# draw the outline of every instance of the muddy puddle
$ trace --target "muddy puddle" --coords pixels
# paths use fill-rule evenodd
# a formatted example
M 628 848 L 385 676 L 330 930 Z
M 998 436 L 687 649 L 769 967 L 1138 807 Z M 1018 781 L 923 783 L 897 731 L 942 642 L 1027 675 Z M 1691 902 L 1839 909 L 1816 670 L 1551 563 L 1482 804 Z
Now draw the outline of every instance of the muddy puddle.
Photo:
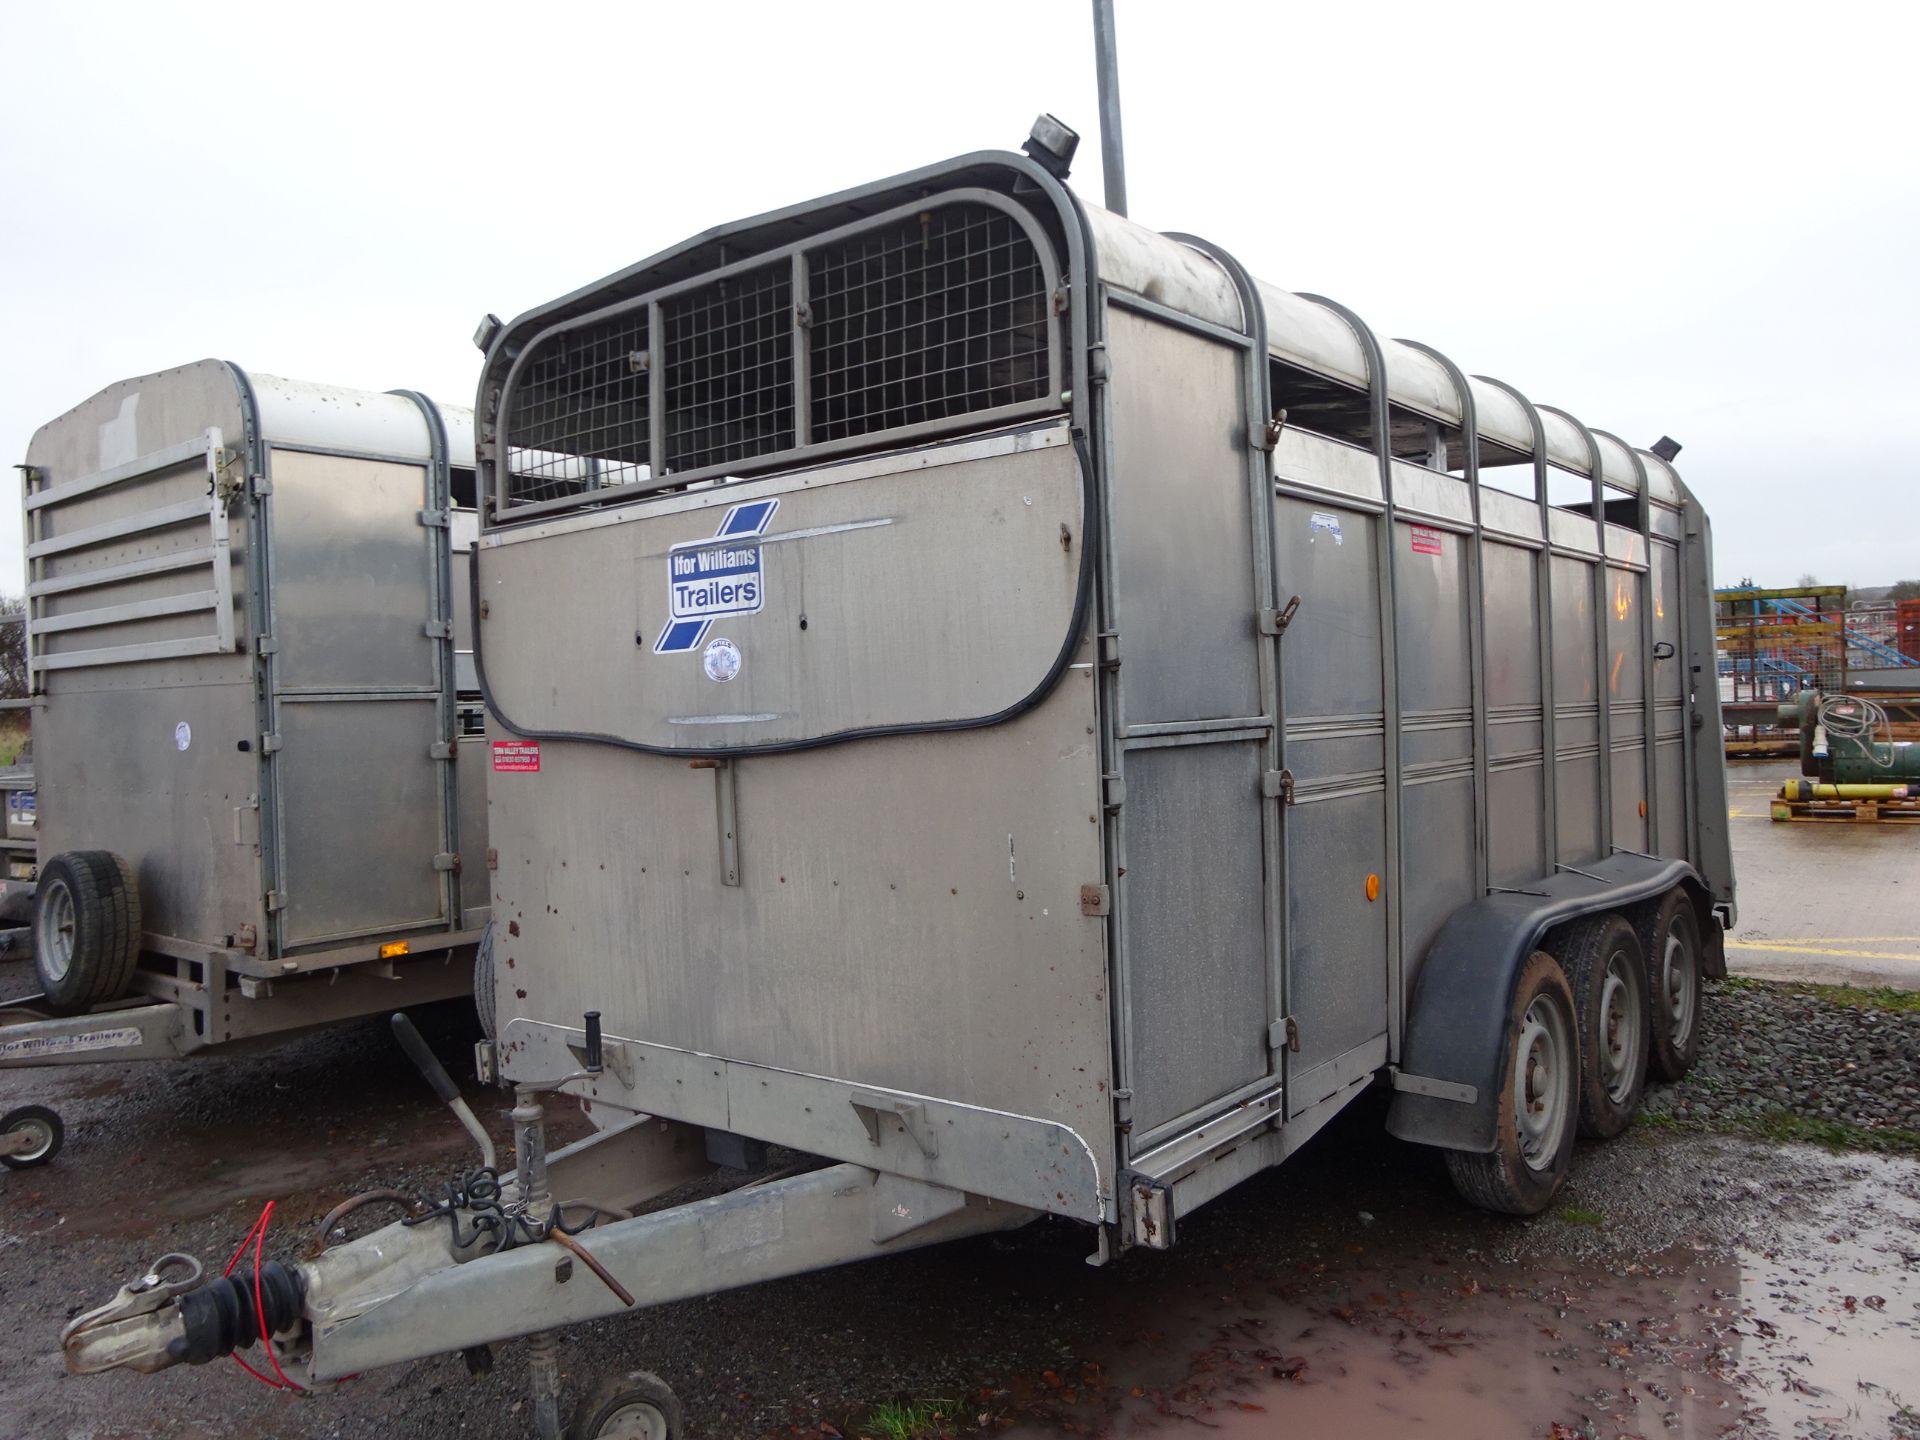
M 1608 1254 L 1604 1235 L 1591 1257 L 1501 1260 L 1479 1250 L 1408 1252 L 1397 1236 L 1372 1236 L 1371 1216 L 1359 1218 L 1354 1237 L 1277 1273 L 1215 1274 L 1204 1288 L 1156 1286 L 1132 1333 L 1107 1354 L 1026 1378 L 999 1401 L 1018 1418 L 1009 1434 L 1027 1440 L 1067 1433 L 1128 1437 L 1414 1436 L 1485 1440 L 1507 1437 L 1915 1437 L 1920 1427 L 1908 1405 L 1920 1407 L 1920 1202 L 1912 1163 L 1803 1154 L 1803 1165 L 1841 1172 L 1815 1194 L 1785 1197 L 1748 1244 L 1672 1244 L 1652 1255 Z M 1544 1231 L 1581 1224 L 1550 1217 L 1532 1224 Z

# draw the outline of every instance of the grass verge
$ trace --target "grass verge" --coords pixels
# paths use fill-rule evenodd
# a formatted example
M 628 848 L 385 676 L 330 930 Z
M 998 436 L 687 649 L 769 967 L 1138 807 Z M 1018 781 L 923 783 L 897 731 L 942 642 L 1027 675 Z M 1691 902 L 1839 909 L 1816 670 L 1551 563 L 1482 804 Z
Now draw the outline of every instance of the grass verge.
M 874 1440 L 933 1440 L 953 1432 L 957 1402 L 937 1399 L 915 1401 L 891 1401 L 875 1406 L 859 1427 L 860 1434 Z
M 1649 1132 L 1681 1130 L 1739 1135 L 1771 1142 L 1812 1144 L 1833 1151 L 1862 1151 L 1887 1154 L 1920 1155 L 1920 1131 L 1895 1127 L 1875 1128 L 1805 1115 L 1778 1106 L 1756 1116 L 1716 1117 L 1705 1119 L 1682 1119 L 1668 1112 L 1641 1111 L 1635 1118 L 1635 1127 Z
M 1719 988 L 1734 991 L 1762 990 L 1772 993 L 1787 993 L 1807 996 L 1830 1004 L 1875 1009 L 1897 1013 L 1920 1013 L 1920 991 L 1898 989 L 1893 987 L 1861 987 L 1805 982 L 1787 982 L 1763 980 L 1750 977 L 1731 976 L 1716 983 Z

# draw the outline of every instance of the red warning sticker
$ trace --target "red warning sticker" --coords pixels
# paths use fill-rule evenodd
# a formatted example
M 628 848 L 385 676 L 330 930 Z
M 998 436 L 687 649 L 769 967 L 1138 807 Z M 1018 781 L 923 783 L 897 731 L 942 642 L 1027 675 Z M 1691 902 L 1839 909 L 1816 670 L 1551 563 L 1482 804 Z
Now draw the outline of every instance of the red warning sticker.
M 542 766 L 539 741 L 511 740 L 493 740 L 491 744 L 493 770 L 497 772 L 539 772 Z
M 1437 556 L 1442 554 L 1442 535 L 1440 531 L 1427 527 L 1415 525 L 1410 527 L 1411 546 L 1413 553 Z

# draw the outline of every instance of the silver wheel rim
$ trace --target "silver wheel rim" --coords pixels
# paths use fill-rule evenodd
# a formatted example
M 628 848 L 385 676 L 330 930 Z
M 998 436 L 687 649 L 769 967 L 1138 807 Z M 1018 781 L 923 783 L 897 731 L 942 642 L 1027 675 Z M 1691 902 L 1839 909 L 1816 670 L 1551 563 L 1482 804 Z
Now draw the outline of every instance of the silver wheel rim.
M 37 1136 L 37 1142 L 31 1149 L 14 1154 L 10 1158 L 21 1164 L 31 1163 L 45 1156 L 53 1148 L 55 1137 L 51 1125 L 36 1116 L 17 1121 L 7 1129 L 9 1134 L 26 1133 Z
M 1695 994 L 1693 979 L 1693 958 L 1691 950 L 1680 936 L 1677 923 L 1668 930 L 1663 961 L 1663 988 L 1672 1044 L 1677 1049 L 1684 1049 L 1689 1039 L 1694 1020 Z
M 43 958 L 44 973 L 55 982 L 64 979 L 72 967 L 75 944 L 75 909 L 71 892 L 63 881 L 55 880 L 48 887 L 41 907 L 35 942 L 37 954 Z
M 596 1433 L 600 1440 L 668 1440 L 668 1428 L 664 1414 L 652 1402 L 636 1401 L 619 1407 L 603 1421 Z
M 1571 1052 L 1565 1017 L 1549 996 L 1537 996 L 1525 1012 L 1512 1076 L 1514 1108 L 1522 1158 L 1531 1170 L 1551 1170 L 1558 1157 L 1569 1119 L 1572 1086 L 1568 1058 Z
M 1600 1004 L 1599 1061 L 1603 1086 L 1614 1105 L 1625 1105 L 1630 1100 L 1643 1067 L 1646 1042 L 1638 974 L 1629 956 L 1618 950 L 1608 958 Z

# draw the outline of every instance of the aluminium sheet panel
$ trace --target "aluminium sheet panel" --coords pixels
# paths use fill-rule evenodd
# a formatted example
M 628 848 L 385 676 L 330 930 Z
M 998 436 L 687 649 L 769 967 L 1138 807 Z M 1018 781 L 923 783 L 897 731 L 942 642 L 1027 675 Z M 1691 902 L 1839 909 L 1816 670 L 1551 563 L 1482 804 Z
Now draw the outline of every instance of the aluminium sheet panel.
M 438 711 L 434 697 L 369 700 L 303 700 L 282 696 L 276 707 L 281 747 L 274 758 L 283 823 L 285 865 L 279 886 L 287 896 L 283 942 L 293 946 L 444 921 L 441 880 L 433 862 L 442 845 L 436 766 L 428 752 L 438 733 Z
M 1617 706 L 1628 703 L 1637 708 L 1645 696 L 1645 658 L 1642 640 L 1642 580 L 1639 574 L 1617 567 L 1609 567 L 1606 573 L 1608 599 L 1605 614 L 1607 629 L 1607 690 L 1610 703 Z
M 123 856 L 136 872 L 145 932 L 217 947 L 244 925 L 264 925 L 259 819 L 254 688 L 243 675 L 226 684 L 204 684 L 192 673 L 165 674 L 168 666 L 115 666 L 113 672 L 81 673 L 90 688 L 62 690 L 35 719 L 35 768 L 40 787 L 40 853 L 44 858 L 68 850 L 105 849 Z M 196 664 L 190 661 L 172 663 L 179 673 Z M 137 681 L 120 672 L 149 671 Z
M 430 616 L 435 540 L 446 532 L 420 524 L 418 514 L 428 502 L 426 467 L 277 449 L 271 455 L 273 490 L 270 502 L 274 628 L 279 647 L 274 677 L 277 689 L 349 690 L 435 685 L 433 646 L 423 628 Z
M 1600 769 L 1597 751 L 1569 757 L 1563 751 L 1556 767 L 1556 816 L 1558 833 L 1557 858 L 1560 862 L 1576 865 L 1596 859 L 1607 853 L 1600 838 Z
M 1111 1023 L 1103 919 L 1082 913 L 1080 888 L 1102 879 L 1095 683 L 1091 666 L 1077 663 L 1035 709 L 998 727 L 876 739 L 731 761 L 740 883 L 728 884 L 721 868 L 721 771 L 690 769 L 685 760 L 583 742 L 539 741 L 536 759 L 490 770 L 490 842 L 498 852 L 493 898 L 502 1027 L 517 1016 L 578 1028 L 584 1011 L 600 1010 L 606 1033 L 710 1056 L 1056 1121 L 1078 1132 L 1112 1174 Z M 692 1083 L 680 1084 L 666 1067 L 635 1070 L 636 1102 L 653 1114 L 725 1125 Z M 814 1123 L 796 1111 L 783 1135 L 799 1143 Z M 511 1051 L 501 1058 L 510 1077 L 527 1058 Z
M 1110 312 L 1108 345 L 1113 356 L 1111 470 L 1112 603 L 1125 658 L 1120 673 L 1124 719 L 1129 726 L 1253 716 L 1262 713 L 1252 619 L 1256 606 L 1239 351 L 1117 308 Z
M 984 720 L 1016 708 L 1041 687 L 1068 640 L 1082 573 L 1084 486 L 1080 462 L 1064 428 L 1049 427 L 718 486 L 486 535 L 477 559 L 486 603 L 479 647 L 497 712 L 525 731 L 594 734 L 660 748 L 706 749 L 799 742 L 856 731 Z
M 1131 750 L 1127 756 L 1126 871 L 1118 890 L 1125 921 L 1131 1048 L 1126 1082 L 1132 1091 L 1136 1136 L 1268 1074 L 1269 984 L 1262 894 L 1265 874 L 1259 796 L 1264 741 L 1236 741 Z
M 1492 768 L 1489 773 L 1488 835 L 1490 884 L 1522 887 L 1551 872 L 1551 862 L 1547 853 L 1542 768 L 1537 758 L 1530 762 L 1518 762 Z
M 1537 721 L 1541 703 L 1537 559 L 1534 551 L 1489 540 L 1483 544 L 1481 565 L 1484 600 L 1484 644 L 1486 655 L 1486 699 L 1490 712 L 1516 707 L 1529 709 Z
M 1648 851 L 1648 798 L 1645 786 L 1646 756 L 1643 746 L 1637 743 L 1629 746 L 1615 746 L 1611 753 L 1609 770 L 1612 794 L 1612 845 L 1643 853 Z

